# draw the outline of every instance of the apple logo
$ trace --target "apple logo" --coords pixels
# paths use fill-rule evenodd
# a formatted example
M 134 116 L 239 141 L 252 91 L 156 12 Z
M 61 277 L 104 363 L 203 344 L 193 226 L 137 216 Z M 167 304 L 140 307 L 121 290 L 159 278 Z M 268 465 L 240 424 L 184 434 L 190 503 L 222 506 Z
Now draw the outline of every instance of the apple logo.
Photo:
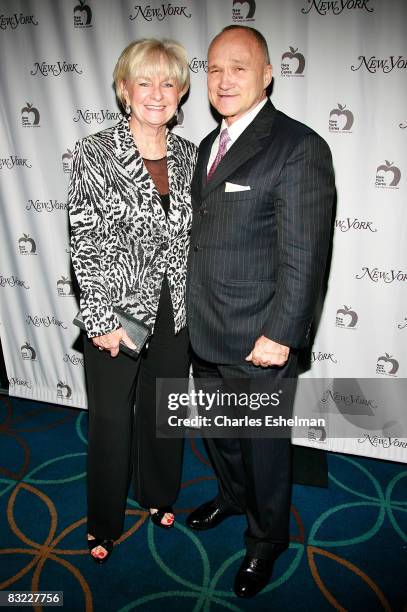
M 377 167 L 377 173 L 378 175 L 380 171 L 385 173 L 390 172 L 393 174 L 393 178 L 389 186 L 397 186 L 399 182 L 401 177 L 401 173 L 399 168 L 393 165 L 393 162 L 389 162 L 388 160 L 385 160 L 385 164 L 383 164 Z
M 21 254 L 35 254 L 36 252 L 36 246 L 35 241 L 31 238 L 30 238 L 29 234 L 23 234 L 23 236 L 18 240 L 19 248 Z
M 25 107 L 21 108 L 22 122 L 23 126 L 38 126 L 40 119 L 40 114 L 37 108 L 34 107 L 33 104 L 27 102 Z
M 63 399 L 67 399 L 71 397 L 72 393 L 72 391 L 70 387 L 66 384 L 61 381 L 59 381 L 57 385 L 57 397 L 59 397 Z
M 358 320 L 358 316 L 356 312 L 350 309 L 352 308 L 345 305 L 343 308 L 337 310 L 336 317 L 336 325 L 343 327 L 345 326 L 349 328 L 354 328 Z M 346 321 L 345 319 L 346 316 Z
M 377 363 L 377 373 L 395 375 L 399 368 L 399 362 L 387 353 L 385 355 L 378 358 Z
M 72 162 L 73 152 L 69 149 L 67 149 L 67 150 L 62 156 L 63 171 L 66 173 L 70 173 L 72 169 Z
M 256 8 L 256 4 L 254 0 L 233 0 L 233 13 L 234 13 L 233 17 L 239 19 L 252 19 L 254 16 Z M 247 4 L 247 12 L 245 16 L 242 15 L 242 9 L 244 4 Z M 235 5 L 241 5 L 238 7 Z
M 26 360 L 32 360 L 32 361 L 36 360 L 36 352 L 34 348 L 30 345 L 28 341 L 27 340 L 25 344 L 21 346 L 21 354 L 23 359 Z
M 57 289 L 58 295 L 63 296 L 72 296 L 74 295 L 73 288 L 73 284 L 71 280 L 70 280 L 66 277 L 62 276 L 60 280 L 57 281 Z
M 350 130 L 354 122 L 354 118 L 353 113 L 349 110 L 345 110 L 347 105 L 342 105 L 338 103 L 338 108 L 334 109 L 330 112 L 329 129 L 332 131 L 336 131 L 340 130 L 342 131 L 346 131 Z M 345 117 L 345 123 L 341 128 L 339 125 L 339 121 L 338 121 L 340 117 Z
M 322 442 L 326 440 L 326 432 L 325 428 L 321 427 L 310 427 L 308 431 L 308 439 L 311 440 L 316 441 L 320 441 Z
M 295 59 L 299 62 L 296 70 L 295 69 L 295 74 L 301 74 L 304 72 L 305 64 L 305 59 L 303 54 L 298 52 L 298 48 L 294 48 L 290 46 L 290 51 L 286 52 L 282 55 L 282 64 L 284 63 L 288 66 L 287 62 L 284 62 L 285 59 Z M 292 73 L 292 70 L 288 70 L 289 73 Z
M 83 22 L 82 15 L 79 17 L 74 16 L 75 22 L 75 24 L 88 26 L 91 22 L 92 17 L 92 13 L 91 8 L 87 5 L 85 4 L 85 0 L 79 0 L 79 4 L 78 5 L 74 7 L 74 15 L 79 12 L 81 13 L 85 13 L 86 17 L 86 21 L 84 25 Z

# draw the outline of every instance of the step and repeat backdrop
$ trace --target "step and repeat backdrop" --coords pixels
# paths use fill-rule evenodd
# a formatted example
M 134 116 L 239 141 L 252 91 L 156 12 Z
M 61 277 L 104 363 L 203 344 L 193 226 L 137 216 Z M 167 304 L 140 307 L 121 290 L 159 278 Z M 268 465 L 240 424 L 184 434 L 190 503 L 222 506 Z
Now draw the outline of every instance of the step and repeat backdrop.
M 401 387 L 407 376 L 407 268 L 406 247 L 407 225 L 407 90 L 405 86 L 407 71 L 407 3 L 402 0 L 175 0 L 171 2 L 123 0 L 0 0 L 0 189 L 1 205 L 0 228 L 0 332 L 12 395 L 86 409 L 83 358 L 76 328 L 71 323 L 78 309 L 69 250 L 67 191 L 76 139 L 113 125 L 121 117 L 112 86 L 112 70 L 121 51 L 132 40 L 148 36 L 176 38 L 186 46 L 190 59 L 191 89 L 174 130 L 198 144 L 215 125 L 206 96 L 206 54 L 209 41 L 227 24 L 242 24 L 259 28 L 269 43 L 274 72 L 273 103 L 283 111 L 315 129 L 331 145 L 336 173 L 337 195 L 330 277 L 317 333 L 311 352 L 310 367 L 302 377 L 314 379 L 296 398 L 315 414 L 328 413 L 327 427 L 312 428 L 295 442 L 327 449 L 407 461 L 405 390 Z M 311 385 L 314 398 L 306 398 Z M 373 426 L 367 431 L 366 417 Z

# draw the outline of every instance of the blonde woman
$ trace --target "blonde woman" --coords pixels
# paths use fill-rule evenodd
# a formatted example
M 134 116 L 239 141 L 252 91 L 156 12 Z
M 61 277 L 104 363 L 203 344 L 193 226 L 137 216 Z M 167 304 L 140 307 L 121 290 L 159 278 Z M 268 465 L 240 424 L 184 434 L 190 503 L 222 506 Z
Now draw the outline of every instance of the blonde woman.
M 157 525 L 167 529 L 173 526 L 174 514 L 172 507 L 179 490 L 182 461 L 182 440 L 155 439 L 155 378 L 187 378 L 190 359 L 185 307 L 185 278 L 191 219 L 190 185 L 196 157 L 196 147 L 190 142 L 172 133 L 168 128 L 182 97 L 189 89 L 189 68 L 185 49 L 179 43 L 169 40 L 144 39 L 129 44 L 120 55 L 114 71 L 115 91 L 127 115 L 116 125 L 79 141 L 76 146 L 69 192 L 72 261 L 80 289 L 80 307 L 86 329 L 84 348 L 89 410 L 88 469 L 88 543 L 91 557 L 100 564 L 109 558 L 115 541 L 122 534 L 127 494 L 132 474 L 135 486 L 135 497 L 141 506 L 149 508 L 151 519 Z M 121 342 L 133 348 L 132 342 L 113 311 L 115 305 L 152 327 L 153 333 L 148 345 L 136 360 L 118 351 Z

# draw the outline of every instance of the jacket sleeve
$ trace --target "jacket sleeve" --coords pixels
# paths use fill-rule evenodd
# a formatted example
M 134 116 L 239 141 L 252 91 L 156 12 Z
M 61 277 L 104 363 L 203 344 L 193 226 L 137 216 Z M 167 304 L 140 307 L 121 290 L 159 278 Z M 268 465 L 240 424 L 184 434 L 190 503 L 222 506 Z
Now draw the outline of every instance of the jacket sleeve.
M 325 270 L 332 225 L 332 211 L 335 191 L 334 176 L 330 148 L 316 133 L 306 135 L 296 146 L 288 158 L 282 170 L 276 189 L 277 195 L 276 208 L 278 251 L 279 260 L 276 291 L 270 306 L 270 313 L 263 330 L 266 337 L 296 349 L 307 345 L 314 311 L 321 287 Z
M 102 253 L 104 238 L 104 213 L 103 209 L 104 195 L 104 185 L 103 168 L 97 157 L 90 138 L 77 142 L 73 158 L 73 167 L 68 194 L 68 204 L 71 232 L 71 255 L 73 265 L 80 290 L 80 308 L 88 337 L 93 337 L 103 335 L 120 327 L 120 323 L 114 313 L 107 281 L 103 274 Z

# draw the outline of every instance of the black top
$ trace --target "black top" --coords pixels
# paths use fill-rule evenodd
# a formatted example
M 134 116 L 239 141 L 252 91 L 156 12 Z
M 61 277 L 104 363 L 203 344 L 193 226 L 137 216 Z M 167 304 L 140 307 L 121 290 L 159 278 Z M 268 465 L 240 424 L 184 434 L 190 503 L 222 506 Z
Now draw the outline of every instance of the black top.
M 160 194 L 161 202 L 163 208 L 166 216 L 168 216 L 170 202 L 169 193 L 165 193 L 167 194 Z
M 167 156 L 156 160 L 154 160 L 143 158 L 145 165 L 153 180 L 161 198 L 161 203 L 165 213 L 168 217 L 169 205 L 169 192 L 167 162 Z

